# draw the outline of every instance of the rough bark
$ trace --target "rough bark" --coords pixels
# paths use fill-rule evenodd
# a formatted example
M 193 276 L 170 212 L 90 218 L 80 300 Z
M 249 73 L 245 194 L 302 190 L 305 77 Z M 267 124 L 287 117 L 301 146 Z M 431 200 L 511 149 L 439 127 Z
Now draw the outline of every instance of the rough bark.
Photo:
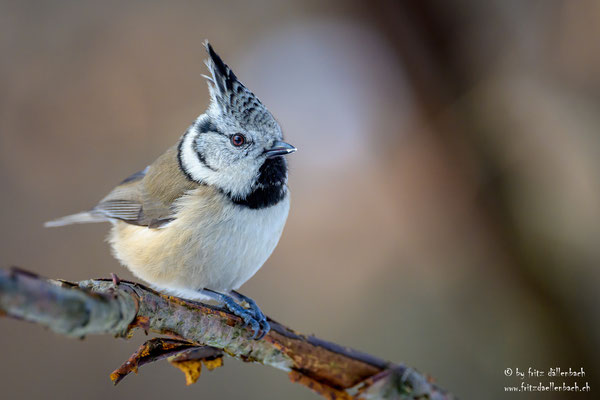
M 191 365 L 200 369 L 200 359 L 210 368 L 215 368 L 214 359 L 220 360 L 222 352 L 240 360 L 257 362 L 286 371 L 292 381 L 301 383 L 329 399 L 363 398 L 368 399 L 450 399 L 454 397 L 439 388 L 414 369 L 382 360 L 375 357 L 310 336 L 300 334 L 272 320 L 270 332 L 261 340 L 250 340 L 251 332 L 242 326 L 241 319 L 225 310 L 209 305 L 160 294 L 140 284 L 114 279 L 94 279 L 75 283 L 58 280 L 49 280 L 16 268 L 0 270 L 0 311 L 8 316 L 41 324 L 58 333 L 74 337 L 81 337 L 91 334 L 108 334 L 129 339 L 136 327 L 171 337 L 148 341 L 120 368 L 110 376 L 116 383 L 140 365 L 168 357 L 172 363 L 184 371 L 189 384 L 198 378 L 187 374 Z

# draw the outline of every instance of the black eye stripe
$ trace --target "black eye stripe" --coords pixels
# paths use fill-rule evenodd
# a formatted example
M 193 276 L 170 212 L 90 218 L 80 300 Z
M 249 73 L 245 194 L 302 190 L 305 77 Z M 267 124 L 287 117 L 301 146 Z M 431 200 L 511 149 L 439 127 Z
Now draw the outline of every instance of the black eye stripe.
M 198 141 L 200 137 L 200 135 L 196 135 L 196 136 L 193 140 L 193 147 L 199 162 L 205 166 L 209 169 L 213 171 L 217 171 L 217 169 L 210 165 L 207 161 L 205 157 L 203 152 L 199 151 L 198 150 Z
M 201 123 L 197 125 L 197 129 L 199 133 L 203 133 L 212 132 L 220 133 L 217 128 L 211 120 L 207 118 L 208 119 L 204 119 Z
M 222 136 L 228 137 L 230 136 L 220 131 L 214 123 L 209 119 L 206 119 L 199 123 L 196 128 L 197 130 L 200 134 L 207 133 L 213 133 Z

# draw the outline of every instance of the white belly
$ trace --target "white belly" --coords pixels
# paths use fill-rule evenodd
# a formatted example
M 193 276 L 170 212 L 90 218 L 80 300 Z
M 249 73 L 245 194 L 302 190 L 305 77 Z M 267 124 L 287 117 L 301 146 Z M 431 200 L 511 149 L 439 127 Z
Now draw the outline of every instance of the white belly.
M 225 292 L 238 288 L 255 274 L 269 257 L 279 241 L 289 210 L 289 195 L 275 206 L 256 210 L 220 201 L 220 193 L 213 196 L 196 196 L 192 193 L 179 201 L 179 210 L 174 221 L 159 230 L 118 222 L 114 225 L 109 239 L 116 257 L 137 276 L 158 289 L 189 298 L 203 298 L 195 292 L 204 288 Z

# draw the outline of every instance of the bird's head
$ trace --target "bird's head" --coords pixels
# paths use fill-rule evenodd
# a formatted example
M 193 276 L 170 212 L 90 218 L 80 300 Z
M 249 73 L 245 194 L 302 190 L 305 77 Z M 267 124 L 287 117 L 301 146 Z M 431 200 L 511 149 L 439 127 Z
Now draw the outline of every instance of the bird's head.
M 206 76 L 212 101 L 206 112 L 200 116 L 188 130 L 179 144 L 179 155 L 181 166 L 190 179 L 203 184 L 213 185 L 228 195 L 235 201 L 244 202 L 249 196 L 256 195 L 267 185 L 274 189 L 280 188 L 281 194 L 285 194 L 287 175 L 286 161 L 282 156 L 297 151 L 295 147 L 283 141 L 283 136 L 280 126 L 260 100 L 238 80 L 234 73 L 215 52 L 207 41 L 205 45 L 210 58 L 205 62 L 212 76 Z

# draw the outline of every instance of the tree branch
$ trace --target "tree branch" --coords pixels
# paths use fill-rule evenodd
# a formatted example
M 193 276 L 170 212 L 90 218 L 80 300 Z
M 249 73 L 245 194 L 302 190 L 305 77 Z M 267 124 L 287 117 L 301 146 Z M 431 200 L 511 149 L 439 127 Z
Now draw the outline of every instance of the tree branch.
M 0 311 L 11 317 L 38 323 L 58 333 L 74 337 L 81 337 L 91 334 L 109 334 L 119 337 L 130 338 L 134 329 L 139 328 L 172 337 L 146 342 L 127 363 L 113 373 L 118 381 L 139 365 L 170 356 L 173 363 L 194 362 L 193 357 L 186 359 L 185 354 L 191 354 L 190 349 L 198 349 L 195 363 L 208 356 L 220 359 L 220 350 L 240 360 L 259 362 L 288 372 L 292 381 L 301 383 L 329 399 L 349 399 L 353 398 L 376 399 L 384 398 L 395 399 L 454 399 L 415 370 L 310 336 L 302 335 L 270 319 L 271 331 L 261 340 L 250 340 L 251 332 L 242 326 L 241 319 L 221 308 L 160 294 L 140 284 L 114 279 L 95 279 L 74 283 L 57 280 L 49 280 L 19 269 L 0 269 Z

